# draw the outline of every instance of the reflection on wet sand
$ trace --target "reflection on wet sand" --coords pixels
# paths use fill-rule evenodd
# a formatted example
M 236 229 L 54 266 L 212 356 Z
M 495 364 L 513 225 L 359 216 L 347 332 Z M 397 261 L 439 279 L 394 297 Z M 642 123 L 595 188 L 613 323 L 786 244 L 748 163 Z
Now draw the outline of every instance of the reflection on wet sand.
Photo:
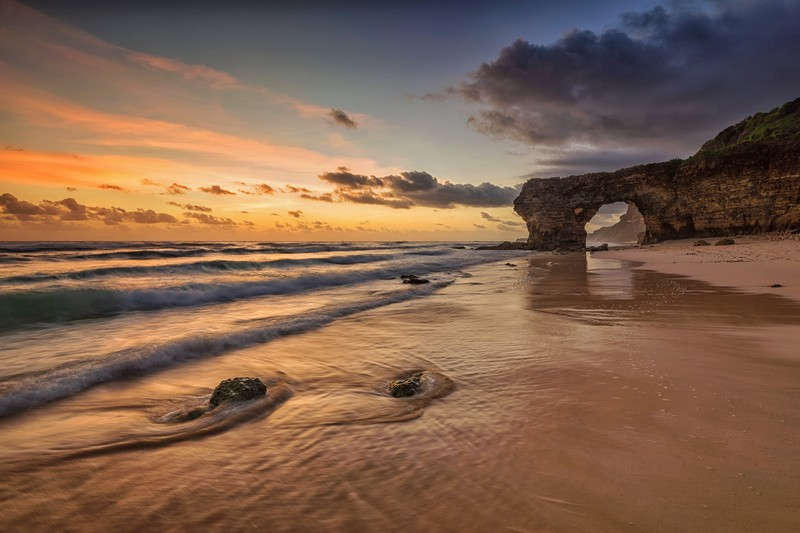
M 733 326 L 758 325 L 799 324 L 800 305 L 790 300 L 769 294 L 751 294 L 722 287 L 714 287 L 696 280 L 645 270 L 633 270 L 629 262 L 605 258 L 591 254 L 569 254 L 565 255 L 538 255 L 531 258 L 529 271 L 531 275 L 528 302 L 529 308 L 541 312 L 550 312 L 602 325 L 642 319 L 686 325 L 716 323 Z

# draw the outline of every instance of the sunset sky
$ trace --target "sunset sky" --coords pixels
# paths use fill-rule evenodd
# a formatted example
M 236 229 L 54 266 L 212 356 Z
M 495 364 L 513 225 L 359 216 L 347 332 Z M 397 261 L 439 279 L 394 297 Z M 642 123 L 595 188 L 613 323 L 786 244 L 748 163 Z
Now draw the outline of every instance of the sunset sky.
M 519 186 L 530 177 L 564 176 L 688 156 L 727 125 L 800 96 L 800 1 L 654 1 L 637 0 L 450 2 L 196 1 L 190 2 L 54 0 L 0 1 L 0 240 L 210 239 L 243 240 L 509 240 L 526 236 L 523 222 L 510 208 Z

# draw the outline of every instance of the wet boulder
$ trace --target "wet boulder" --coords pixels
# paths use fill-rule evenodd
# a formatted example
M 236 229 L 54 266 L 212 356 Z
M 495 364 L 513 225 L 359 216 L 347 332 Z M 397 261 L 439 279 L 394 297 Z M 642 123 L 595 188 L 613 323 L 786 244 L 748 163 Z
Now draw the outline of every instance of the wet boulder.
M 400 276 L 404 284 L 426 284 L 430 282 L 430 280 L 419 277 L 413 274 L 405 274 Z
M 248 377 L 237 377 L 224 380 L 216 387 L 210 399 L 209 403 L 215 407 L 223 403 L 232 402 L 245 401 L 265 396 L 267 392 L 267 387 L 260 379 Z
M 694 242 L 693 246 L 709 246 L 710 244 L 710 243 L 704 240 L 698 240 Z
M 390 395 L 396 398 L 399 398 L 411 396 L 418 392 L 422 385 L 422 373 L 415 373 L 407 378 L 395 380 L 389 384 L 388 388 Z
M 734 239 L 727 237 L 726 237 L 715 243 L 715 246 L 733 245 L 735 243 Z

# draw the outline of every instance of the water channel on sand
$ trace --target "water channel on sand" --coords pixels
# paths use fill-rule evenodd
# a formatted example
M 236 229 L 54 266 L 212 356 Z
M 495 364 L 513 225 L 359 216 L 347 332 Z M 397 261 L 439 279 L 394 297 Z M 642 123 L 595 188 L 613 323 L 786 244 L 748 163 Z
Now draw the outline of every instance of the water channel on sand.
M 337 320 L 321 328 L 132 379 L 105 383 L 72 397 L 0 420 L 0 524 L 3 530 L 209 530 L 244 531 L 264 527 L 277 531 L 673 531 L 678 530 L 775 531 L 796 529 L 800 502 L 800 305 L 776 296 L 746 294 L 683 278 L 631 269 L 629 264 L 590 256 L 542 254 L 515 260 L 516 267 L 495 263 L 469 268 L 467 276 L 425 298 L 390 305 Z M 260 376 L 271 388 L 268 402 L 222 411 L 213 418 L 165 424 L 163 416 L 181 405 L 203 400 L 221 379 L 241 375 Z M 422 370 L 451 378 L 457 388 L 442 397 L 395 399 L 385 393 L 385 383 L 409 370 Z

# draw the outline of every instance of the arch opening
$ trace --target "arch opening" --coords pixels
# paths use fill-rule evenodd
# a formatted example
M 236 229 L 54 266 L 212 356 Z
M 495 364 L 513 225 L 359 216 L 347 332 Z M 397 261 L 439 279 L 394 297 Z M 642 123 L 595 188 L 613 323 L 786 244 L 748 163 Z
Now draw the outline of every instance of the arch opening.
M 636 243 L 642 233 L 646 231 L 646 226 L 644 218 L 633 202 L 616 202 L 602 205 L 597 212 L 585 225 L 585 230 L 587 234 L 586 245 L 595 245 L 606 243 L 614 245 Z

